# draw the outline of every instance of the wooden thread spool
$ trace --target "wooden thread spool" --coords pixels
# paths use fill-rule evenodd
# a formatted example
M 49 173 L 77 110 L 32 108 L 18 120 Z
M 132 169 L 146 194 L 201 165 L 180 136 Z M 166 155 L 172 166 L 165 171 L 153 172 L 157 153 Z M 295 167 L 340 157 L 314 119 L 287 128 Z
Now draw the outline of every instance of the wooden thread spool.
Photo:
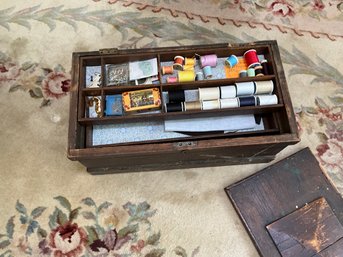
M 190 102 L 184 102 L 184 110 L 187 111 L 201 110 L 202 106 L 202 105 L 200 101 L 194 101 Z
M 219 99 L 220 97 L 220 91 L 219 87 L 214 87 L 212 88 L 199 88 L 199 99 L 202 100 L 212 100 Z
M 174 70 L 173 66 L 163 66 L 162 69 L 162 73 L 163 75 L 168 74 L 173 74 Z
M 255 81 L 255 93 L 256 95 L 267 94 L 271 94 L 273 92 L 274 88 L 274 84 L 272 80 L 268 80 L 270 81 Z

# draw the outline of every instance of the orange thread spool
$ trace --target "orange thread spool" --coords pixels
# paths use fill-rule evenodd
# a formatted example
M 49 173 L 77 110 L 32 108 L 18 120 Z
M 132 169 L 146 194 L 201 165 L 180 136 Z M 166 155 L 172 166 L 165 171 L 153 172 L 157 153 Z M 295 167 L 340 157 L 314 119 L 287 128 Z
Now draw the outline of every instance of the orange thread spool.
M 162 73 L 163 75 L 168 74 L 173 74 L 174 70 L 173 66 L 163 66 L 162 69 Z
M 173 64 L 174 69 L 178 70 L 182 70 L 183 69 L 184 57 L 180 56 L 175 56 L 174 59 L 174 66 Z

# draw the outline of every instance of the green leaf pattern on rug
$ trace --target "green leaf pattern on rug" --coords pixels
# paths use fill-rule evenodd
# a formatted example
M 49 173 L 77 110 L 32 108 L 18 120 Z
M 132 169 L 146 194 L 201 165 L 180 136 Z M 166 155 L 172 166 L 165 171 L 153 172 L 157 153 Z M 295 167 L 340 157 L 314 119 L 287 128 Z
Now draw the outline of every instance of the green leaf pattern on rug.
M 112 203 L 105 201 L 98 204 L 89 196 L 80 201 L 80 206 L 75 206 L 64 196 L 53 197 L 57 204 L 50 212 L 47 207 L 39 206 L 30 210 L 18 200 L 15 206 L 17 214 L 10 217 L 5 228 L 5 233 L 0 233 L 0 257 L 44 256 L 79 257 L 105 257 L 109 256 L 124 257 L 161 257 L 166 253 L 166 249 L 160 246 L 161 231 L 154 232 L 150 219 L 157 213 L 157 209 L 151 209 L 150 203 L 142 202 L 137 204 L 129 202 L 123 205 L 121 210 L 114 207 Z M 186 250 L 179 246 L 173 252 L 179 256 L 180 249 L 187 255 Z M 197 247 L 190 256 L 194 257 L 200 251 Z

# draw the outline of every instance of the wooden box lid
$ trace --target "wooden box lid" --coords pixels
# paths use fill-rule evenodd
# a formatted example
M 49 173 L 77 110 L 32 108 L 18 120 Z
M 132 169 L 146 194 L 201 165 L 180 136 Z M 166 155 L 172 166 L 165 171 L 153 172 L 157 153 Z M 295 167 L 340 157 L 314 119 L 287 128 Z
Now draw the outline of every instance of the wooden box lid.
M 343 216 L 343 200 L 337 190 L 330 182 L 320 167 L 318 162 L 309 149 L 306 148 L 283 160 L 266 168 L 243 180 L 225 188 L 226 192 L 259 252 L 263 257 L 294 256 L 339 256 L 338 252 L 342 254 L 343 250 L 343 236 L 342 232 Z M 333 226 L 337 229 L 329 231 L 321 226 Z M 282 245 L 283 239 L 288 240 L 288 246 Z M 307 222 L 304 218 L 312 219 L 312 222 Z M 323 219 L 323 214 L 328 217 Z

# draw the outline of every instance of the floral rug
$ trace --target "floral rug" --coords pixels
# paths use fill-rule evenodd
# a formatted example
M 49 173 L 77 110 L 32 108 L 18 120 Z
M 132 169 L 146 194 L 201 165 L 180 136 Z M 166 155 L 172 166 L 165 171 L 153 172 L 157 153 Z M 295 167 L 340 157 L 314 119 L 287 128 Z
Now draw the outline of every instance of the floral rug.
M 342 1 L 209 1 L 195 0 L 186 2 L 174 0 L 118 1 L 45 1 L 3 0 L 0 9 L 0 109 L 1 113 L 0 138 L 1 142 L 0 155 L 1 172 L 0 185 L 0 257 L 18 256 L 97 257 L 114 256 L 118 257 L 201 256 L 229 257 L 234 256 L 259 257 L 225 193 L 223 188 L 271 164 L 261 164 L 138 173 L 90 176 L 82 165 L 68 160 L 66 156 L 68 123 L 71 61 L 72 52 L 114 47 L 129 48 L 240 42 L 274 39 L 278 40 L 285 72 L 299 127 L 301 142 L 282 151 L 277 157 L 277 161 L 307 146 L 311 149 L 334 185 L 343 195 L 343 67 L 341 55 L 343 51 L 342 36 Z

